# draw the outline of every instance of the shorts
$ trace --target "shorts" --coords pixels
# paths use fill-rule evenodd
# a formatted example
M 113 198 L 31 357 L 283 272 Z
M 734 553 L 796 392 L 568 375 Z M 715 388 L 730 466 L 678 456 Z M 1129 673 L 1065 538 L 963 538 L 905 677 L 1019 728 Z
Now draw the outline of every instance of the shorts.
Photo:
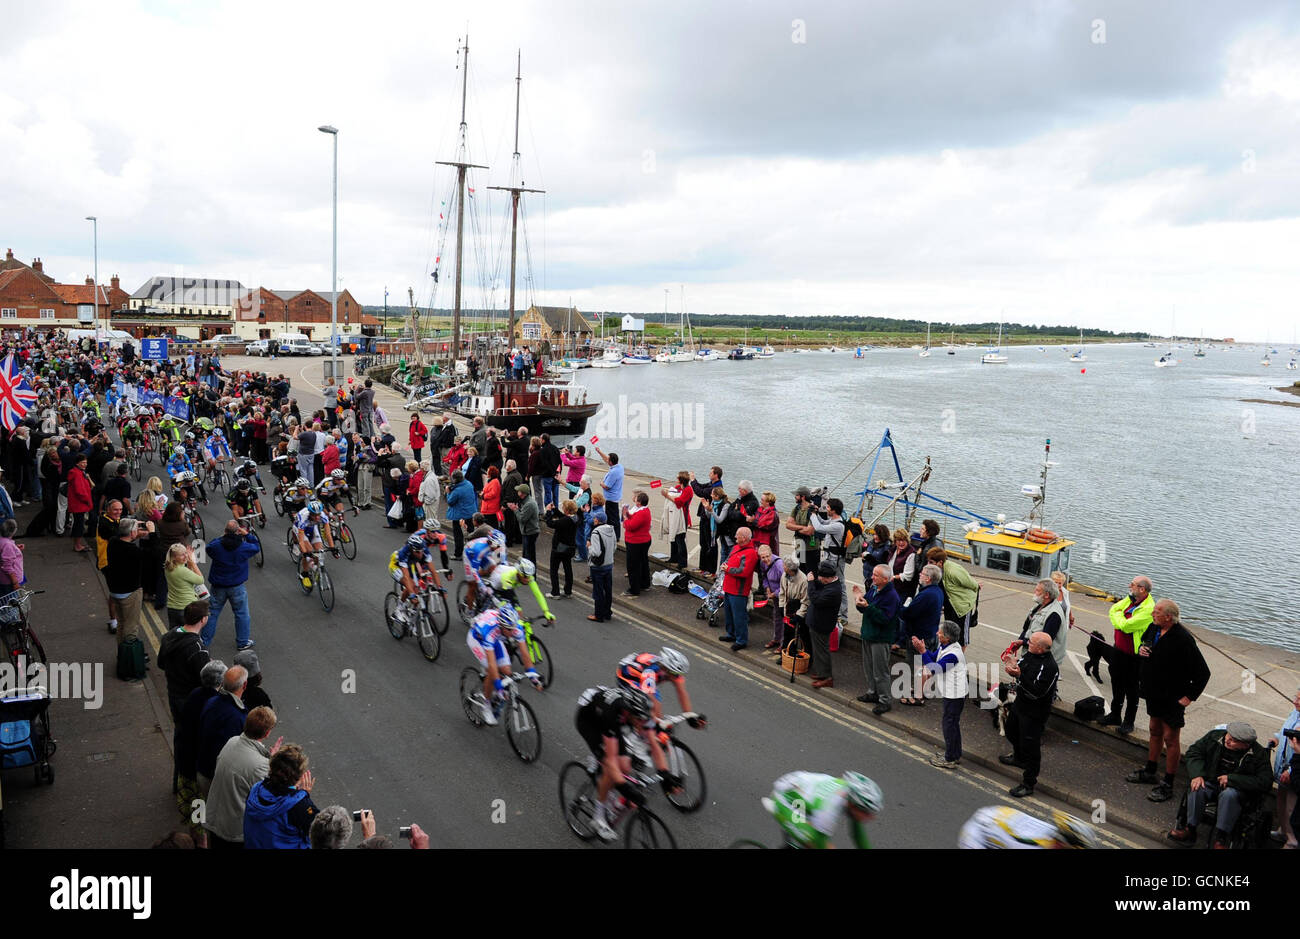
M 473 630 L 468 630 L 467 635 L 467 644 L 481 667 L 487 669 L 490 651 L 494 653 L 496 663 L 499 669 L 510 666 L 510 656 L 502 640 L 497 640 L 487 645 L 482 644 L 475 636 Z
M 603 760 L 605 755 L 605 740 L 608 735 L 600 728 L 598 721 L 583 711 L 579 711 L 575 719 L 575 726 L 594 756 L 599 760 Z M 624 756 L 628 755 L 625 739 L 620 734 L 618 738 L 618 756 Z
M 1160 720 L 1172 729 L 1182 728 L 1185 724 L 1185 708 L 1176 701 L 1148 700 L 1147 705 L 1147 712 L 1150 717 Z

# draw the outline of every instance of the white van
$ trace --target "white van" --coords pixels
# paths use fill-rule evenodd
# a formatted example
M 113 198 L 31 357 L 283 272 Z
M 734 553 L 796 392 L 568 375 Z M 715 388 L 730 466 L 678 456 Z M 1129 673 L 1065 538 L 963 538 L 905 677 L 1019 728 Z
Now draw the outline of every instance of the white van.
M 280 355 L 321 355 L 324 351 L 318 346 L 313 344 L 309 338 L 301 334 L 283 333 L 276 337 L 280 344 Z

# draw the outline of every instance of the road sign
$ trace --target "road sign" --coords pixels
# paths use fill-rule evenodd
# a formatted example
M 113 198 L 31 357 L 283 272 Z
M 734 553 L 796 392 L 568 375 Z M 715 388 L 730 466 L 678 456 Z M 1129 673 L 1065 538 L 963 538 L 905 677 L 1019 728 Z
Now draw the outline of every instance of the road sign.
M 168 359 L 168 339 L 159 337 L 157 338 L 146 338 L 141 340 L 141 358 L 147 360 L 164 361 Z

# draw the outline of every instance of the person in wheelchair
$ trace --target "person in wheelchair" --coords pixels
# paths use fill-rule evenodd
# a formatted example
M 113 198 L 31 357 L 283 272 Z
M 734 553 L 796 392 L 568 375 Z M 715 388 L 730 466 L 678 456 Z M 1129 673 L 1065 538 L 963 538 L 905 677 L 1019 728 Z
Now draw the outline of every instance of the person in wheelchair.
M 1185 844 L 1194 844 L 1197 839 L 1197 828 L 1209 803 L 1217 802 L 1214 839 L 1214 849 L 1228 848 L 1244 813 L 1253 811 L 1263 796 L 1271 790 L 1273 781 L 1272 762 L 1268 750 L 1258 744 L 1255 729 L 1245 722 L 1231 722 L 1224 728 L 1213 729 L 1189 747 L 1185 755 L 1191 785 L 1186 800 L 1186 820 L 1168 833 L 1168 839 Z

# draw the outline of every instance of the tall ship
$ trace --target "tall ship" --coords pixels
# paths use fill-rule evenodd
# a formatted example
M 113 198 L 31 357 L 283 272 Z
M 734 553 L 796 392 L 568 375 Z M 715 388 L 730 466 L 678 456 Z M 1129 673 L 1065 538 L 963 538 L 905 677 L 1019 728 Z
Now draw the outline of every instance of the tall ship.
M 588 420 L 598 412 L 601 403 L 590 401 L 587 388 L 570 379 L 553 382 L 533 377 L 515 378 L 509 369 L 508 354 L 515 340 L 517 263 L 522 194 L 544 192 L 524 186 L 519 145 L 519 112 L 522 77 L 520 53 L 517 58 L 514 148 L 509 185 L 486 187 L 509 194 L 511 210 L 508 324 L 505 340 L 489 339 L 485 344 L 485 369 L 474 379 L 456 384 L 440 394 L 446 408 L 466 418 L 482 417 L 488 425 L 509 432 L 525 426 L 533 433 L 548 433 L 555 442 L 584 435 Z M 455 213 L 455 256 L 454 305 L 451 348 L 453 357 L 461 355 L 462 299 L 466 197 L 474 198 L 475 189 L 467 183 L 468 171 L 489 168 L 469 161 L 466 109 L 469 45 L 466 36 L 458 63 L 462 71 L 461 119 L 456 160 L 437 162 L 457 169 L 453 197 Z M 439 249 L 432 278 L 436 289 L 442 253 Z M 456 374 L 468 374 L 462 363 L 456 362 Z M 525 257 L 531 257 L 525 242 Z

